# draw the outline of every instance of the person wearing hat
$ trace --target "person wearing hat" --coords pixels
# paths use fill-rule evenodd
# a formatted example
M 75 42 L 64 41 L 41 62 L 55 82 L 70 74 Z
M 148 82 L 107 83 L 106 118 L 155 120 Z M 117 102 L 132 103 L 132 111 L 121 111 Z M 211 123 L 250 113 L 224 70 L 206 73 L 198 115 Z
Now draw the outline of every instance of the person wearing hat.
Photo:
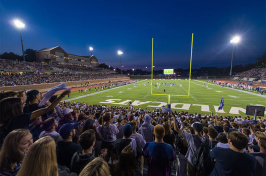
M 187 175 L 190 176 L 199 175 L 201 174 L 197 173 L 196 169 L 193 165 L 192 163 L 192 159 L 193 155 L 203 142 L 209 144 L 209 142 L 208 138 L 205 138 L 202 136 L 203 126 L 204 125 L 199 122 L 196 122 L 192 124 L 192 126 L 195 132 L 195 135 L 192 134 L 184 131 L 178 128 L 175 116 L 173 114 L 174 126 L 174 130 L 178 132 L 187 142 L 188 146 L 188 150 L 185 157 L 187 158 Z
M 59 133 L 57 132 L 56 131 L 57 126 L 58 128 L 58 123 L 56 119 L 53 117 L 51 117 L 45 120 L 45 121 L 41 123 L 41 128 L 45 130 L 41 132 L 39 138 L 47 136 L 51 136 L 55 141 L 57 143 L 58 141 L 62 141 L 63 140 Z
M 123 138 L 119 139 L 116 140 L 114 144 L 113 151 L 116 155 L 118 159 L 119 157 L 121 152 L 126 146 L 130 144 L 134 149 L 136 158 L 137 157 L 141 157 L 142 155 L 142 149 L 140 144 L 135 139 L 131 138 L 131 136 L 133 132 L 133 128 L 134 128 L 132 123 L 128 123 L 124 126 L 123 131 Z
M 59 127 L 60 127 L 64 124 L 69 123 L 73 123 L 74 121 L 74 116 L 72 115 L 73 111 L 73 109 L 68 108 L 64 108 L 66 109 L 63 109 L 63 115 L 59 121 Z
M 75 129 L 79 128 L 78 127 L 78 123 L 67 123 L 63 125 L 62 125 L 59 130 L 59 133 L 63 139 L 63 141 L 61 141 L 57 142 L 56 152 L 57 154 L 57 163 L 61 165 L 70 168 L 70 165 L 72 157 L 74 153 L 80 150 L 82 150 L 81 146 L 75 143 L 73 143 L 73 139 L 75 135 Z

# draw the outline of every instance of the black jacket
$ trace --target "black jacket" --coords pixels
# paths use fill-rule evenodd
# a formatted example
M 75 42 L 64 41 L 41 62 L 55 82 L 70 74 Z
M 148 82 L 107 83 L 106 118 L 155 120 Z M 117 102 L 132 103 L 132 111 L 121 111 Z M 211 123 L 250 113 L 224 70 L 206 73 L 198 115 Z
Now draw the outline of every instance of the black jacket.
M 79 174 L 87 164 L 95 158 L 94 153 L 90 154 L 82 154 L 82 152 L 80 151 L 76 151 L 78 152 L 75 152 L 72 158 L 70 167 L 72 172 L 76 172 L 75 173 Z

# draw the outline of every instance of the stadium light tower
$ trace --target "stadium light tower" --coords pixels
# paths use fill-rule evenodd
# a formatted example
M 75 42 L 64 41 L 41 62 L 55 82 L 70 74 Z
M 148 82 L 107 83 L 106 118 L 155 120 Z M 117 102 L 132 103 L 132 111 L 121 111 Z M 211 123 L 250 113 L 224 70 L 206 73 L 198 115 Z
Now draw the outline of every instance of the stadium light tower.
M 25 28 L 25 24 L 19 20 L 15 19 L 17 20 L 14 20 L 14 25 L 15 23 L 16 28 L 20 29 L 21 42 L 22 48 L 23 60 L 25 63 L 25 57 L 23 45 L 22 34 L 21 29 L 24 28 Z
M 89 47 L 89 49 L 91 52 L 91 57 L 92 55 L 93 47 Z
M 121 61 L 121 55 L 124 53 L 122 51 L 118 50 L 117 54 L 120 55 L 120 64 L 121 74 L 122 76 L 122 72 Z
M 232 55 L 231 63 L 230 76 L 232 76 L 232 67 L 233 59 L 234 45 L 235 44 L 239 43 L 240 39 L 240 37 L 239 36 L 235 36 L 234 38 L 230 40 L 230 44 L 231 42 L 233 44 Z

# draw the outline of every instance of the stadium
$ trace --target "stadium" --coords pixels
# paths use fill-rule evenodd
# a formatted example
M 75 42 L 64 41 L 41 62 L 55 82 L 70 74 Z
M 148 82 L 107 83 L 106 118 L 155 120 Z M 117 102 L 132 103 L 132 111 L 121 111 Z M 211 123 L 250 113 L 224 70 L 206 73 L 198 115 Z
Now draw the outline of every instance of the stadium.
M 206 2 L 202 3 L 196 2 L 191 6 L 185 2 L 150 3 L 144 2 L 127 2 L 122 5 L 117 2 L 81 2 L 72 4 L 55 2 L 54 8 L 47 4 L 36 4 L 36 9 L 29 10 L 30 1 L 23 4 L 16 0 L 17 6 L 9 2 L 0 2 L 4 10 L 1 20 L 1 35 L 4 42 L 0 43 L 0 176 L 15 175 L 31 176 L 36 175 L 45 176 L 49 175 L 64 176 L 89 176 L 93 175 L 104 176 L 193 176 L 223 175 L 266 176 L 266 66 L 266 57 L 265 42 L 262 37 L 265 33 L 261 26 L 263 19 L 260 15 L 264 10 L 261 3 L 242 2 L 241 7 L 234 14 L 228 2 Z M 180 19 L 186 10 L 193 10 L 202 23 L 188 15 Z M 91 7 L 90 14 L 97 14 L 94 18 L 87 19 L 87 7 Z M 246 11 L 250 6 L 254 7 L 251 13 Z M 231 7 L 240 7 L 234 1 Z M 223 17 L 227 21 L 215 20 Z M 48 8 L 49 14 L 42 14 Z M 21 15 L 13 15 L 14 11 Z M 214 16 L 208 15 L 209 10 Z M 220 13 L 218 7 L 224 10 Z M 230 13 L 224 16 L 224 11 Z M 229 20 L 236 20 L 236 24 Z M 202 12 L 198 7 L 204 8 Z M 229 28 L 234 24 L 234 29 Z

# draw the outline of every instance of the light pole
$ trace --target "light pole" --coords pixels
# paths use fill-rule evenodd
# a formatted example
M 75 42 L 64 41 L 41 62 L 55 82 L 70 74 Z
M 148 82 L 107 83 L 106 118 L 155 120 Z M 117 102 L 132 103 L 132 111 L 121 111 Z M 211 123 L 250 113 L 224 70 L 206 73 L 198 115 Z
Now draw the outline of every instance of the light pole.
M 134 68 L 132 70 L 133 72 L 133 76 L 134 74 Z
M 93 47 L 89 47 L 89 49 L 91 52 L 91 57 L 92 55 Z
M 230 78 L 232 75 L 232 70 L 233 56 L 234 48 L 234 44 L 237 44 L 240 40 L 240 37 L 239 36 L 235 36 L 231 41 L 230 39 L 230 43 L 232 43 L 233 45 L 232 54 L 231 65 L 230 74 Z
M 23 60 L 25 63 L 25 58 L 23 45 L 22 34 L 21 29 L 25 27 L 25 24 L 19 20 L 14 20 L 14 23 L 16 27 L 20 29 L 21 42 L 22 48 Z
M 121 55 L 124 53 L 122 51 L 118 50 L 117 54 L 120 55 L 120 64 L 121 74 L 122 76 L 122 72 L 121 61 Z

